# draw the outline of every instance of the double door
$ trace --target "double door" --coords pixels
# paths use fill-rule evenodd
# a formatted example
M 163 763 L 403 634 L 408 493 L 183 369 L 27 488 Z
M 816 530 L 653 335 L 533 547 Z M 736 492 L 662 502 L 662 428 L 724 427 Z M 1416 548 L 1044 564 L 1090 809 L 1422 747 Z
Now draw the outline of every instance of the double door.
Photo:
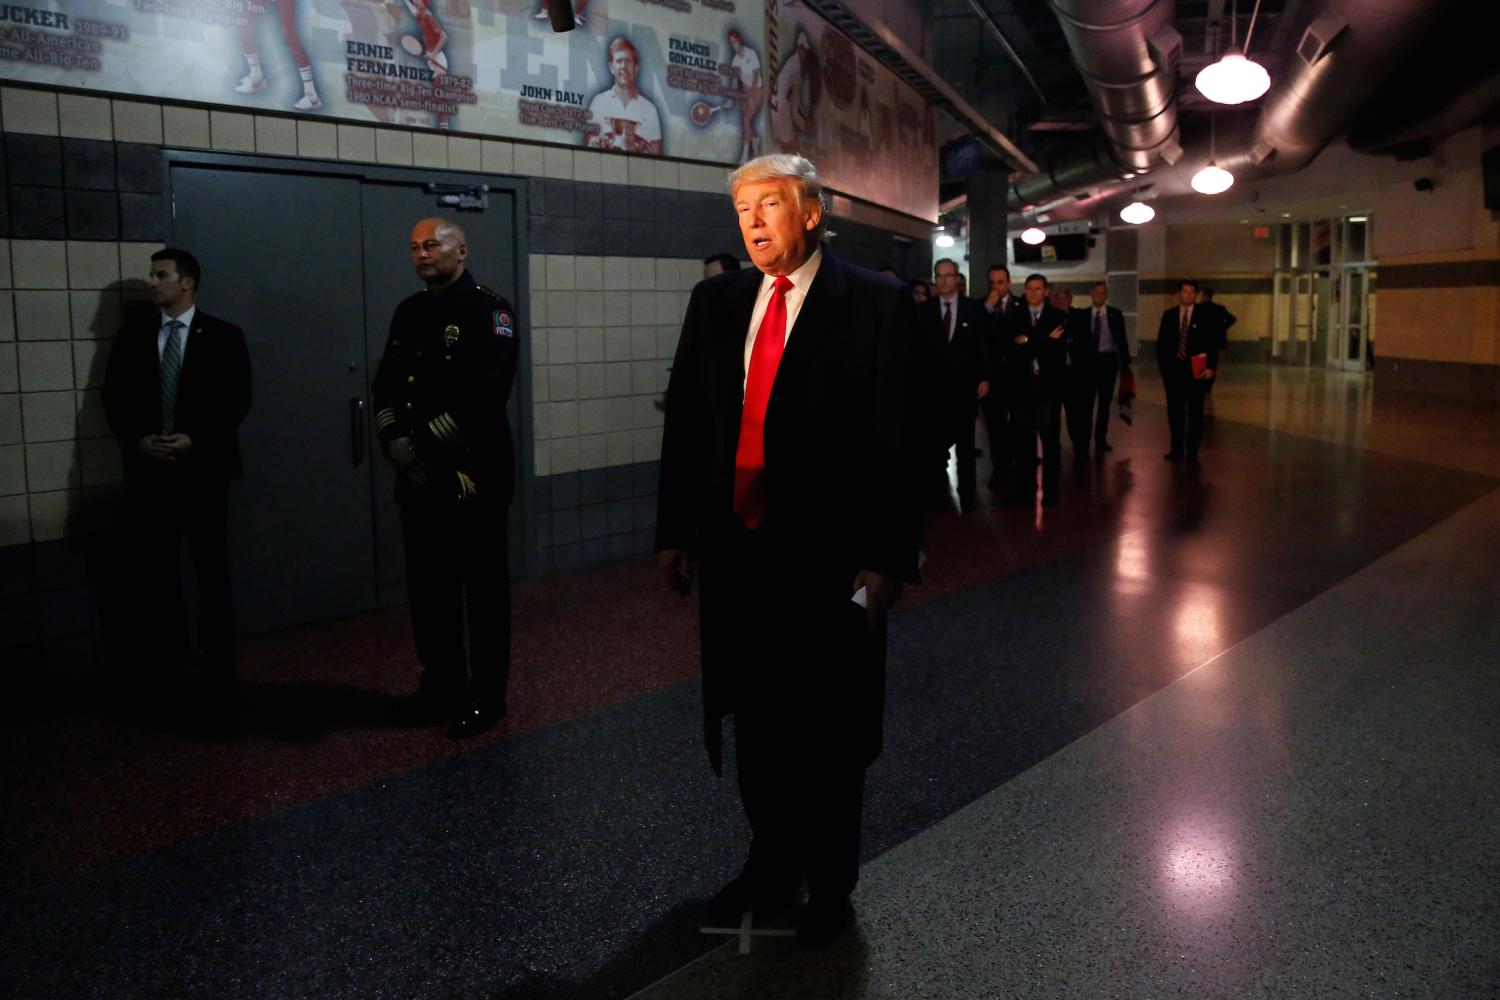
M 421 288 L 411 267 L 408 248 L 410 227 L 420 218 L 448 213 L 427 189 L 428 180 L 490 185 L 486 210 L 462 214 L 476 277 L 513 300 L 526 287 L 517 240 L 516 194 L 493 179 L 330 165 L 322 172 L 307 163 L 203 154 L 168 154 L 174 243 L 192 251 L 204 266 L 200 307 L 244 328 L 253 368 L 253 405 L 239 433 L 246 474 L 231 490 L 230 542 L 240 629 L 253 632 L 352 614 L 404 600 L 404 571 L 392 476 L 374 433 L 369 389 L 397 302 Z M 511 426 L 522 439 L 516 393 L 511 394 Z

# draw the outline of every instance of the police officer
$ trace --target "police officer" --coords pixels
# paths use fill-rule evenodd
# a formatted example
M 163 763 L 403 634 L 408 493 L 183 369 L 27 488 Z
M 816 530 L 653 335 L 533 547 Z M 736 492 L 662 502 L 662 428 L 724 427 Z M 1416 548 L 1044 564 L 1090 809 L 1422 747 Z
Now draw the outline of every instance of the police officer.
M 505 716 L 510 637 L 507 526 L 514 484 L 513 447 L 505 409 L 517 367 L 517 315 L 506 299 L 478 284 L 465 268 L 468 248 L 462 228 L 450 218 L 427 218 L 416 224 L 410 238 L 411 261 L 427 288 L 398 304 L 374 385 L 377 430 L 386 455 L 397 471 L 396 493 L 404 539 L 410 612 L 417 654 L 424 668 L 414 705 L 420 717 L 451 720 L 448 736 L 457 739 L 481 734 Z

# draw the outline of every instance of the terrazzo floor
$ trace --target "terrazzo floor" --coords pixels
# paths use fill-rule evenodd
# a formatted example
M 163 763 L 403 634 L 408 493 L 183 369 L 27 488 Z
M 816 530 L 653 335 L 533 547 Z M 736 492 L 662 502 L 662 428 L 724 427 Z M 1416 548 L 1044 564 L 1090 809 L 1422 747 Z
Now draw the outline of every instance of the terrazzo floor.
M 450 744 L 438 730 L 391 726 L 388 705 L 416 679 L 400 611 L 246 640 L 240 725 L 233 739 L 206 740 L 163 719 L 104 703 L 7 726 L 3 782 L 7 818 L 0 889 L 0 994 L 21 997 L 682 997 L 1488 997 L 1500 995 L 1495 852 L 1500 580 L 1500 413 L 1379 391 L 1366 375 L 1241 367 L 1216 388 L 1216 415 L 1196 469 L 1162 463 L 1166 423 L 1146 377 L 1136 426 L 1111 430 L 1116 452 L 1066 472 L 1060 507 L 936 515 L 927 534 L 925 579 L 892 618 L 886 751 L 870 772 L 858 928 L 821 952 L 760 940 L 749 956 L 697 932 L 703 901 L 738 869 L 747 840 L 732 781 L 715 781 L 701 754 L 693 614 L 639 562 L 517 586 L 513 718 L 476 744 Z

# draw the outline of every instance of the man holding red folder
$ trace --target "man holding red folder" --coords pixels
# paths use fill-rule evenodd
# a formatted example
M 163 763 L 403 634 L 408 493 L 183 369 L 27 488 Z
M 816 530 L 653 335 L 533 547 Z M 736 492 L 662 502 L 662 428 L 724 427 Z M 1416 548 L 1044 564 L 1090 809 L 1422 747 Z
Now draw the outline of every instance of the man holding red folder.
M 1163 378 L 1171 437 L 1170 451 L 1163 457 L 1169 461 L 1197 461 L 1201 439 L 1205 397 L 1217 370 L 1219 338 L 1212 316 L 1195 304 L 1199 288 L 1196 281 L 1184 280 L 1179 285 L 1177 306 L 1164 312 L 1159 326 L 1156 347 L 1158 367 Z

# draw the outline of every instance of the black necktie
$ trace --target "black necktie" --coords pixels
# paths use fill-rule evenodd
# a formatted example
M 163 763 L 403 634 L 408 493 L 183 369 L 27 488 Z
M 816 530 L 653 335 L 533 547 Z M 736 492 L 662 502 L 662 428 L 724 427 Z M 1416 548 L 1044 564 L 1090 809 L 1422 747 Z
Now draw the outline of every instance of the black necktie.
M 944 301 L 943 306 L 943 320 L 947 338 L 951 342 L 953 335 L 953 328 L 951 306 L 950 302 Z

